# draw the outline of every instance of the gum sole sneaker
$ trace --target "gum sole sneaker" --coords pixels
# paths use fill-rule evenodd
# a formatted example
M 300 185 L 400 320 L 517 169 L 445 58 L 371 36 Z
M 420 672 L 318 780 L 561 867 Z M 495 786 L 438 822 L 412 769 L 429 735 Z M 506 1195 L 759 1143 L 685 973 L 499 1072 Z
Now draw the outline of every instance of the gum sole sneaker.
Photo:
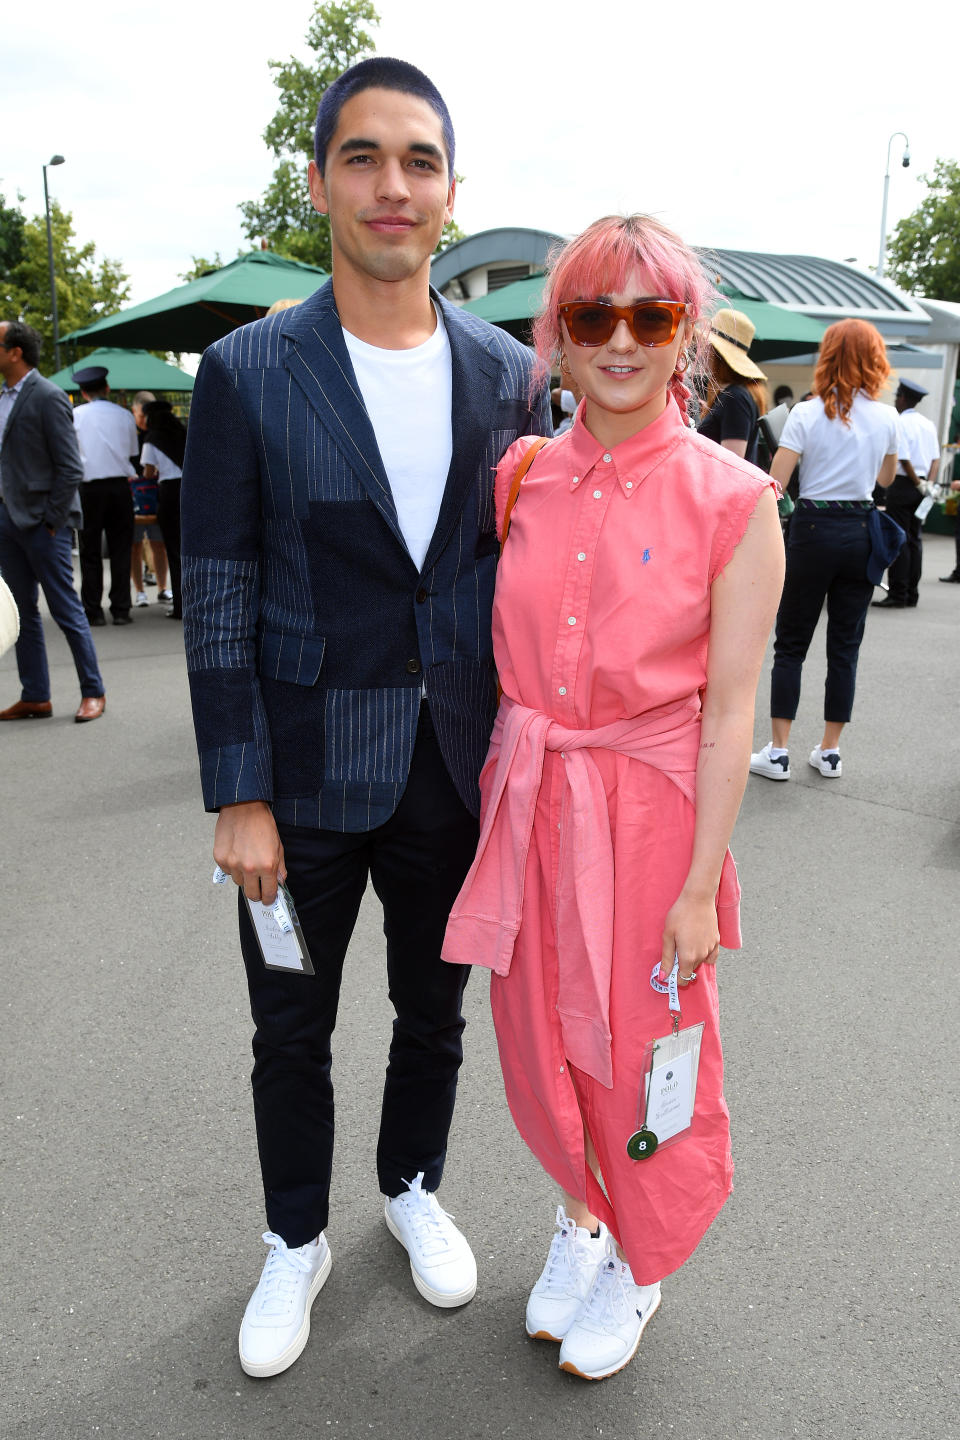
M 761 751 L 751 754 L 749 769 L 751 773 L 760 775 L 772 780 L 779 781 L 790 780 L 790 771 L 789 756 L 785 755 L 772 759 L 770 753 L 772 742 L 768 742 Z
M 809 759 L 810 766 L 818 770 L 820 774 L 827 778 L 838 778 L 842 773 L 842 763 L 839 753 L 835 751 L 823 754 L 819 745 L 812 750 Z
M 309 1335 L 311 1306 L 330 1273 L 332 1258 L 324 1234 L 318 1240 L 295 1249 L 289 1249 L 282 1238 L 269 1231 L 263 1235 L 264 1242 L 272 1247 L 257 1286 L 247 1306 L 239 1334 L 239 1357 L 242 1370 L 253 1378 L 265 1378 L 281 1373 L 290 1367 L 303 1351 Z
M 384 1215 L 388 1230 L 408 1251 L 411 1273 L 417 1290 L 427 1301 L 441 1308 L 453 1308 L 467 1303 L 475 1296 L 477 1285 L 476 1262 L 467 1240 L 453 1223 L 453 1218 L 441 1208 L 434 1193 L 422 1190 L 423 1172 L 419 1172 L 413 1181 L 403 1181 L 409 1188 L 397 1197 L 385 1199 Z
M 643 1287 L 634 1284 L 628 1268 L 617 1257 L 613 1244 L 609 1240 L 607 1257 L 597 1273 L 589 1293 L 561 1345 L 559 1360 L 560 1368 L 583 1379 L 596 1380 L 607 1378 L 624 1368 L 635 1355 L 645 1328 L 661 1303 L 660 1284 Z
M 525 1317 L 526 1333 L 532 1338 L 561 1343 L 577 1315 L 592 1285 L 599 1267 L 606 1257 L 608 1229 L 601 1221 L 599 1238 L 594 1238 L 590 1232 L 566 1216 L 561 1205 L 556 1212 L 556 1229 L 543 1270 L 528 1299 Z

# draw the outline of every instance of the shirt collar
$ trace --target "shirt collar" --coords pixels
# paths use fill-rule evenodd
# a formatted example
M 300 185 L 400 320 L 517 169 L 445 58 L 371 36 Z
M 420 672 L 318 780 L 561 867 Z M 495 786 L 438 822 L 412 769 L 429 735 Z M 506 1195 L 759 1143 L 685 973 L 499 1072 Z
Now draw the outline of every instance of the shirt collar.
M 581 400 L 576 413 L 573 426 L 562 439 L 567 439 L 566 459 L 570 469 L 570 489 L 575 490 L 597 467 L 605 474 L 613 474 L 626 498 L 635 494 L 643 480 L 680 442 L 687 427 L 672 396 L 668 396 L 667 406 L 658 418 L 635 435 L 609 449 L 602 446 L 587 429 L 584 423 L 585 400 Z
M 16 395 L 29 380 L 37 373 L 34 367 L 28 370 L 14 386 L 10 386 L 5 382 L 0 390 L 0 394 Z

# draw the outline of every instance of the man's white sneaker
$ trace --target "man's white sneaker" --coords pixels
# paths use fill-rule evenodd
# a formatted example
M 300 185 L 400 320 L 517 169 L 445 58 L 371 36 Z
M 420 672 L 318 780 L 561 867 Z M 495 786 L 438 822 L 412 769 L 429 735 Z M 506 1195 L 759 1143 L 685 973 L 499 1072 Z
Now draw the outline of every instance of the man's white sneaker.
M 607 1252 L 608 1229 L 601 1221 L 599 1238 L 594 1238 L 588 1230 L 577 1225 L 559 1206 L 556 1215 L 556 1229 L 544 1268 L 528 1299 L 525 1321 L 527 1334 L 533 1338 L 562 1341 L 581 1307 Z
M 134 603 L 136 607 L 141 608 L 148 606 L 149 602 L 145 592 L 141 590 L 136 593 L 135 599 Z
M 814 768 L 819 770 L 820 774 L 828 778 L 836 778 L 842 774 L 842 765 L 839 752 L 835 751 L 823 754 L 819 745 L 812 750 L 809 759 L 809 764 Z
M 309 1335 L 311 1305 L 331 1272 L 331 1255 L 325 1236 L 295 1249 L 289 1249 L 281 1237 L 268 1230 L 262 1238 L 271 1248 L 259 1282 L 246 1308 L 239 1335 L 239 1358 L 245 1374 L 259 1378 L 273 1376 L 289 1368 L 303 1351 Z
M 628 1268 L 620 1261 L 610 1239 L 604 1263 L 598 1269 L 590 1290 L 561 1345 L 559 1360 L 560 1368 L 586 1379 L 599 1380 L 615 1373 L 624 1367 L 635 1354 L 645 1327 L 659 1306 L 661 1297 L 660 1284 L 642 1287 L 634 1284 Z
M 751 773 L 757 774 L 773 780 L 789 780 L 790 774 L 789 755 L 784 754 L 776 758 L 771 758 L 770 753 L 772 742 L 768 742 L 761 751 L 751 754 L 749 769 Z
M 424 1298 L 438 1307 L 451 1308 L 465 1304 L 474 1297 L 477 1286 L 476 1263 L 468 1242 L 439 1204 L 434 1193 L 422 1190 L 423 1172 L 419 1172 L 413 1181 L 404 1181 L 408 1189 L 395 1198 L 385 1198 L 385 1218 L 388 1229 L 408 1251 L 412 1276 L 417 1289 Z

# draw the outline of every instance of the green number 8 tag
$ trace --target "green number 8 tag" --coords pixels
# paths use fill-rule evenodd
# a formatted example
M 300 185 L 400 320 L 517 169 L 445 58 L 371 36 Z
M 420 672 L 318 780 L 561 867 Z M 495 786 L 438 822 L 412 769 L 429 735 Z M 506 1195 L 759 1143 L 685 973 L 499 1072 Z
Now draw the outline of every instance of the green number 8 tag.
M 648 1158 L 653 1155 L 658 1145 L 658 1139 L 654 1132 L 646 1128 L 642 1128 L 630 1136 L 626 1145 L 627 1154 L 633 1160 L 638 1161 Z

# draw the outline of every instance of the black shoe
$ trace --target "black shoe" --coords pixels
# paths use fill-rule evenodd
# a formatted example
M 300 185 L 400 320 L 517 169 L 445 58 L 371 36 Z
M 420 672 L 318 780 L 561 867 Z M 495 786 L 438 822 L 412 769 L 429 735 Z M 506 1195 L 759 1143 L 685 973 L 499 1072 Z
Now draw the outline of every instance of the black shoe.
M 106 621 L 102 612 L 96 615 L 88 617 L 88 624 L 92 627 L 106 626 Z
M 166 618 L 182 621 L 182 612 L 171 608 L 166 611 Z
M 888 596 L 883 599 L 878 601 L 871 602 L 873 608 L 906 608 L 906 602 Z
M 918 603 L 918 597 L 914 597 L 912 598 L 908 598 L 905 604 L 905 608 L 913 608 L 917 607 Z
M 114 626 L 129 625 L 133 623 L 133 617 L 128 613 L 121 613 L 114 616 L 112 622 Z
M 960 574 L 956 568 L 951 574 L 945 577 L 939 577 L 940 583 L 947 583 L 960 584 Z

